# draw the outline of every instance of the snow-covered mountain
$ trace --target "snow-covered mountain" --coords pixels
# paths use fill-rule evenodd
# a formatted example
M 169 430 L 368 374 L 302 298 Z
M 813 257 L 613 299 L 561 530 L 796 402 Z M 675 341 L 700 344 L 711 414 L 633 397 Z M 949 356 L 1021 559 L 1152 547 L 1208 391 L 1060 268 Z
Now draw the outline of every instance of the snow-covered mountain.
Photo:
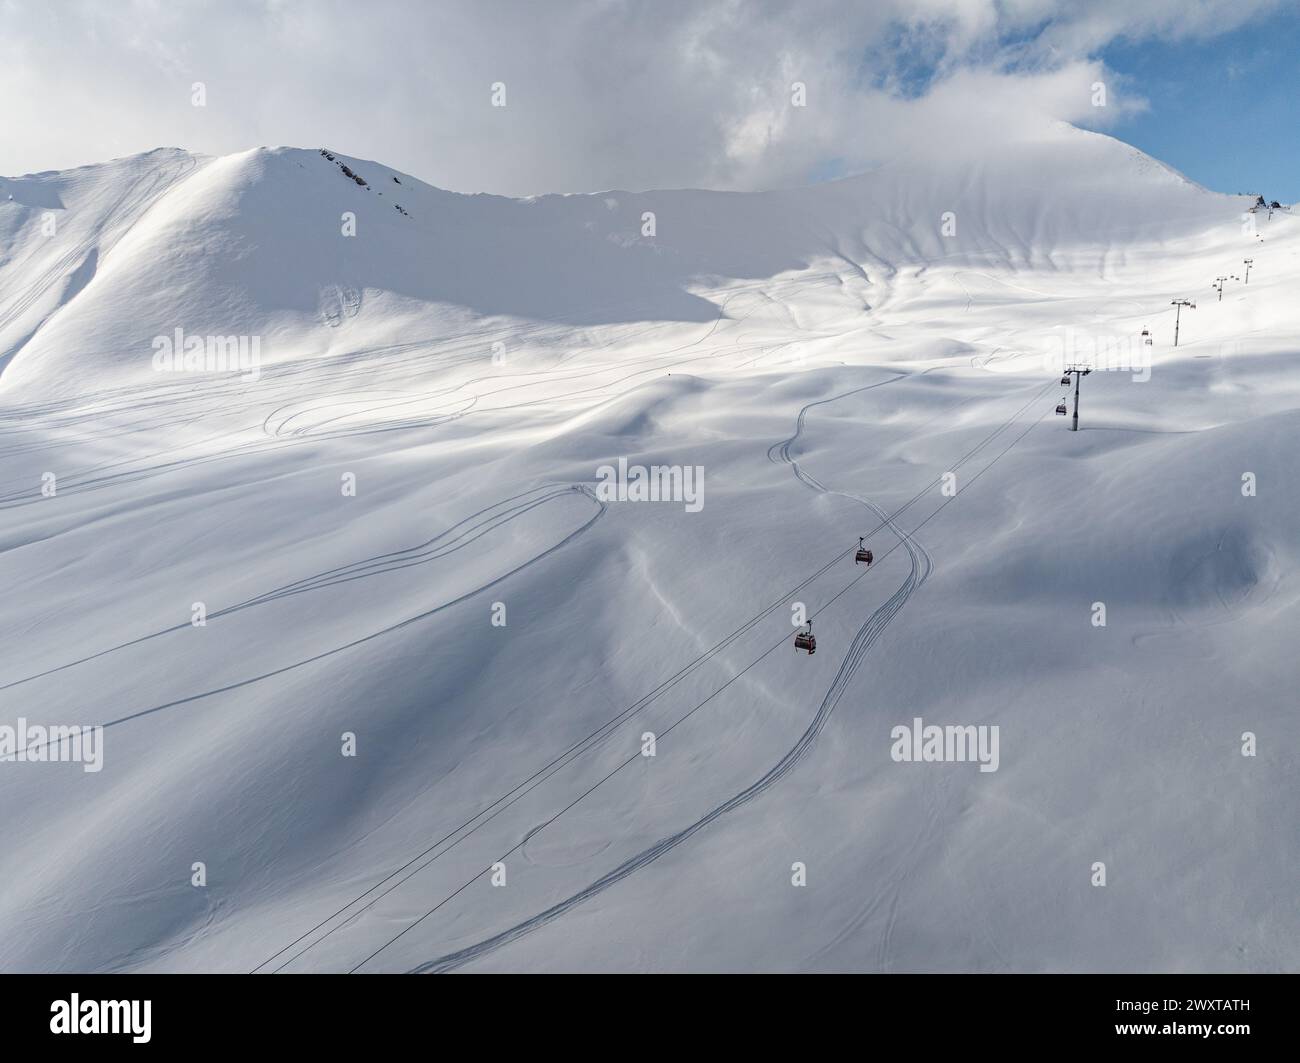
M 842 181 L 756 195 L 685 190 L 509 198 L 444 192 L 377 163 L 314 149 L 262 149 L 214 159 L 169 149 L 72 171 L 0 179 L 1 726 L 103 724 L 102 771 L 71 763 L 0 763 L 0 968 L 8 970 L 805 970 L 1295 970 L 1300 952 L 1295 632 L 1300 514 L 1290 456 L 1300 441 L 1296 288 L 1300 226 L 1288 211 L 1248 213 L 1254 198 L 1213 194 L 1121 142 L 1061 125 L 947 158 L 906 161 Z M 923 723 L 998 727 L 996 771 L 971 763 L 899 763 L 897 731 Z M 600 489 L 618 463 L 694 473 L 695 499 L 638 503 Z M 1065 364 L 1086 364 L 1079 434 L 1054 414 Z M 813 616 L 817 653 L 794 652 L 792 611 Z M 212 352 L 243 358 L 223 372 L 185 370 Z M 1192 298 L 1175 347 L 1172 299 Z M 858 536 L 867 536 L 874 564 L 854 565 Z

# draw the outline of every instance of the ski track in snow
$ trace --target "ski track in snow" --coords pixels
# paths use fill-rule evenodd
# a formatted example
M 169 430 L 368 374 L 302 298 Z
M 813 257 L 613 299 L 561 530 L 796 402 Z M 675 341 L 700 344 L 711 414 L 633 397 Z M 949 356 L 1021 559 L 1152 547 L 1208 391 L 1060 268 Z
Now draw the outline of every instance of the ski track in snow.
M 479 407 L 479 400 L 537 385 L 549 387 L 558 379 L 589 380 L 594 372 L 590 368 L 563 378 L 546 369 L 529 374 L 540 378 L 535 382 L 515 384 L 473 393 L 460 400 L 460 408 L 441 415 L 392 422 L 372 421 L 358 426 L 323 432 L 315 430 L 349 415 L 326 416 L 312 428 L 286 429 L 289 421 L 311 409 L 334 411 L 353 400 L 335 400 L 326 406 L 312 405 L 286 413 L 291 408 L 281 405 L 264 418 L 261 430 L 273 440 L 234 442 L 253 428 L 225 431 L 190 444 L 87 469 L 71 471 L 60 477 L 61 484 L 83 491 L 104 488 L 207 465 L 263 455 L 274 450 L 349 436 L 430 429 L 457 420 L 477 409 L 486 413 L 511 413 L 545 403 L 594 396 L 597 403 L 610 401 L 636 388 L 610 394 L 610 389 L 653 373 L 737 354 L 729 349 L 664 361 L 664 355 L 674 355 L 698 346 L 711 336 L 723 319 L 718 318 L 700 338 L 669 349 L 643 364 L 634 360 L 632 372 L 622 364 L 600 367 L 598 373 L 614 374 L 613 378 L 574 390 L 500 405 Z M 370 404 L 364 412 L 371 414 L 399 406 L 421 403 L 464 390 L 479 382 L 498 380 L 499 376 L 485 375 L 406 399 Z M 0 509 L 24 507 L 39 503 L 42 496 L 31 491 L 29 478 L 17 478 L 2 485 L 14 488 L 7 494 L 0 494 Z M 109 473 L 111 469 L 147 461 L 150 456 L 174 455 L 177 449 L 218 446 L 220 451 Z M 293 367 L 292 372 L 276 373 L 271 384 L 289 392 L 296 388 L 302 367 Z M 205 389 L 198 400 L 205 403 L 224 393 L 248 394 L 248 386 L 228 385 L 224 388 Z M 374 370 L 360 367 L 354 371 L 356 382 L 373 379 Z M 334 383 L 348 383 L 351 378 L 347 372 L 331 375 Z M 159 399 L 159 405 L 174 411 L 175 400 Z M 458 363 L 471 364 L 481 359 L 471 354 Z M 189 424 L 204 418 L 202 413 L 178 423 Z M 412 344 L 416 358 L 424 345 Z M 36 419 L 33 428 L 48 427 Z M 155 424 L 142 427 L 141 431 L 160 427 Z M 742 348 L 739 353 L 747 353 L 755 348 Z M 391 362 L 384 372 L 393 372 Z
M 105 214 L 112 220 L 109 232 L 97 228 L 64 253 L 0 311 L 0 333 L 34 306 L 55 284 L 65 281 L 94 253 L 98 259 L 107 254 L 118 240 L 167 192 L 197 168 L 197 159 L 186 155 L 171 171 L 162 167 L 141 175 L 125 188 Z M 0 372 L 63 306 L 56 306 L 27 336 L 8 352 L 0 353 Z
M 494 819 L 540 783 L 535 782 L 540 776 L 542 783 L 581 757 L 602 746 L 613 733 L 612 725 L 625 721 L 629 714 L 642 710 L 673 684 L 671 683 L 661 686 L 634 704 L 632 708 L 607 723 L 540 772 L 534 774 L 530 779 L 483 809 L 471 819 L 420 855 L 406 864 L 322 922 L 295 941 L 261 963 L 255 969 L 265 966 L 277 959 L 285 952 L 293 949 L 309 938 L 314 938 L 306 946 L 281 963 L 275 970 L 283 970 L 334 933 L 354 924 L 359 916 L 373 907 L 379 900 L 388 895 L 434 863 L 487 823 Z M 888 527 L 896 535 L 899 545 L 904 545 L 912 556 L 912 574 L 899 591 L 905 595 L 901 601 L 893 599 L 878 611 L 878 616 L 869 620 L 860 633 L 866 641 L 861 653 L 874 642 L 887 623 L 897 613 L 904 601 L 929 574 L 931 563 L 928 553 L 909 535 L 897 527 L 895 518 L 914 504 L 923 495 L 925 488 L 897 511 L 892 517 L 885 515 L 879 508 L 869 501 L 851 493 L 831 491 L 807 474 L 791 456 L 791 448 L 802 434 L 809 410 L 866 391 L 887 385 L 912 375 L 908 373 L 896 373 L 885 380 L 847 391 L 839 395 L 807 404 L 801 409 L 796 421 L 796 430 L 793 436 L 768 448 L 767 455 L 770 461 L 790 465 L 799 481 L 814 491 L 839 495 L 865 507 L 879 519 L 877 531 Z M 953 469 L 960 469 L 984 449 L 989 443 L 1013 424 L 1026 407 L 1027 403 L 1022 405 L 1004 422 L 981 440 L 953 464 Z M 833 703 L 823 702 L 824 715 L 815 718 L 803 740 L 792 753 L 797 752 L 796 760 L 801 756 L 829 717 Z M 524 841 L 514 848 L 517 849 L 584 798 L 584 793 L 576 800 L 566 805 L 549 820 L 530 828 L 525 835 Z M 757 790 L 749 789 L 739 796 L 746 800 L 760 792 L 793 766 L 793 761 L 788 763 L 784 761 L 773 771 L 777 773 L 761 784 Z M 316 936 L 318 932 L 376 889 L 386 884 L 387 888 L 371 898 L 361 907 L 347 914 L 343 920 Z M 408 925 L 402 935 L 412 929 L 447 902 L 459 894 L 469 883 L 457 890 L 415 922 Z M 738 634 L 734 633 L 703 657 L 698 659 L 686 669 L 678 673 L 678 677 L 689 672 L 703 660 L 710 656 Z M 847 663 L 851 664 L 854 673 L 862 655 L 857 653 L 857 644 L 853 643 Z M 832 598 L 832 602 L 866 575 L 866 570 Z M 741 632 L 770 613 L 774 605 L 742 627 Z M 1051 387 L 1050 383 L 1035 390 L 1029 402 L 1042 395 L 1044 387 Z M 715 696 L 738 676 L 734 677 L 716 690 L 702 705 Z M 976 478 L 999 460 L 1000 453 L 981 472 L 976 474 Z M 828 699 L 833 695 L 837 703 L 839 695 L 833 683 Z M 357 967 L 363 966 L 379 952 L 367 956 Z M 892 546 L 878 559 L 877 564 L 894 550 Z M 718 815 L 734 806 L 714 810 Z M 397 874 L 403 874 L 395 883 L 388 884 Z M 378 952 L 384 951 L 394 941 L 389 941 Z M 930 516 L 936 515 L 943 507 L 942 503 Z M 811 576 L 801 587 L 811 582 Z M 770 648 L 760 659 L 770 653 Z M 412 865 L 416 865 L 414 870 L 408 870 Z M 441 847 L 450 840 L 445 849 Z M 704 824 L 695 824 L 697 829 Z M 689 713 L 679 723 L 689 717 Z M 641 856 L 650 855 L 648 851 Z M 475 822 L 486 816 L 481 822 Z M 921 375 L 931 370 L 925 370 Z M 786 641 L 783 637 L 782 644 Z
M 802 484 L 819 493 L 835 493 L 859 503 L 895 535 L 908 553 L 911 568 L 900 587 L 858 628 L 832 681 L 804 732 L 778 762 L 751 785 L 710 810 L 687 827 L 655 843 L 563 901 L 505 931 L 476 944 L 415 966 L 411 973 L 446 973 L 506 946 L 529 933 L 557 919 L 574 908 L 643 869 L 725 815 L 745 805 L 780 781 L 800 762 L 815 743 L 872 646 L 930 574 L 933 560 L 923 546 L 899 528 L 884 510 L 866 498 L 839 491 L 831 491 L 803 470 L 791 450 L 803 433 L 808 410 L 903 379 L 907 374 L 897 374 L 889 379 L 803 406 L 797 417 L 795 434 L 768 451 L 770 460 L 774 449 Z
M 577 494 L 590 499 L 597 508 L 595 514 L 558 543 L 493 582 L 480 586 L 430 611 L 313 658 L 236 684 L 241 687 L 352 647 L 439 612 L 487 590 L 549 555 L 590 528 L 607 507 L 586 484 L 548 485 L 504 499 L 474 513 L 418 545 L 340 566 L 300 579 L 242 601 L 210 611 L 207 619 L 214 620 L 287 598 L 444 559 L 550 501 Z M 0 691 L 16 687 L 165 636 L 190 630 L 191 624 L 184 622 L 124 641 L 41 672 L 0 683 Z M 106 728 L 171 706 L 165 704 L 104 723 Z M 219 692 L 211 691 L 183 699 L 186 703 Z
M 589 498 L 598 508 L 590 518 L 569 532 L 559 541 L 498 577 L 425 611 L 303 659 L 210 689 L 194 693 L 101 722 L 105 729 L 139 720 L 219 695 L 232 692 L 322 661 L 389 635 L 460 605 L 501 584 L 559 551 L 588 531 L 605 512 L 606 507 L 586 485 L 574 485 L 550 495 L 545 501 L 575 491 Z M 329 579 L 325 582 L 281 589 L 225 610 L 231 613 L 282 597 L 374 574 L 361 571 L 339 578 Z M 139 638 L 80 660 L 6 685 L 10 686 L 48 675 L 155 637 L 187 628 L 187 624 Z M 431 551 L 427 554 L 405 558 L 403 562 L 376 571 L 388 571 L 409 566 L 440 555 Z M 524 512 L 533 506 L 520 507 Z

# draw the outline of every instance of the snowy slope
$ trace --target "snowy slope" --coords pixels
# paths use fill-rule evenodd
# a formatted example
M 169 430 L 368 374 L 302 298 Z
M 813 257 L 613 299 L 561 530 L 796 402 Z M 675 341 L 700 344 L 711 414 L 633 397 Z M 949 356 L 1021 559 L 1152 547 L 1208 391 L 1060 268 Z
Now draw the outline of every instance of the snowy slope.
M 104 767 L 0 763 L 0 873 L 0 968 L 8 970 L 706 970 L 1294 970 L 1298 967 L 1295 643 L 1300 519 L 1289 458 L 1297 443 L 1297 222 L 1285 211 L 1242 225 L 1249 198 L 1214 195 L 1120 142 L 1060 125 L 939 163 L 912 161 L 827 185 L 757 194 L 674 191 L 508 199 L 447 193 L 373 162 L 284 147 L 207 160 L 170 149 L 66 173 L 0 179 L 0 575 L 0 722 L 104 723 Z M 1000 767 L 892 761 L 890 729 L 918 717 L 937 724 L 999 725 Z M 704 467 L 704 507 L 603 500 L 597 469 L 619 461 Z M 182 333 L 257 338 L 258 376 L 155 372 L 155 340 Z M 1084 380 L 1080 434 L 1052 416 L 1062 359 L 1105 368 L 1150 355 L 1150 372 L 1097 371 Z M 792 652 L 791 603 L 814 613 L 818 653 Z M 1175 349 L 1170 299 L 1193 297 Z M 877 563 L 855 568 L 850 547 L 868 533 Z M 1254 257 L 1249 285 L 1208 286 Z

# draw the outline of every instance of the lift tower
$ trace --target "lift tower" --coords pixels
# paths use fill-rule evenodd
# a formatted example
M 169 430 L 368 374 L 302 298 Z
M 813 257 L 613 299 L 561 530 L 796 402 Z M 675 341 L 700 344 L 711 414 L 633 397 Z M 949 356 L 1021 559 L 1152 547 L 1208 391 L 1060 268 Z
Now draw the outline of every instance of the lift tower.
M 1176 309 L 1176 317 L 1174 347 L 1178 345 L 1180 315 L 1182 307 L 1187 307 L 1193 309 L 1197 308 L 1195 302 L 1185 299 L 1178 299 L 1172 301 L 1171 305 L 1175 305 Z
M 1062 380 L 1062 384 L 1068 384 L 1072 374 L 1074 381 L 1074 400 L 1073 417 L 1071 431 L 1078 431 L 1078 416 L 1080 381 L 1082 376 L 1087 375 L 1092 371 L 1090 367 L 1075 365 L 1066 368 Z

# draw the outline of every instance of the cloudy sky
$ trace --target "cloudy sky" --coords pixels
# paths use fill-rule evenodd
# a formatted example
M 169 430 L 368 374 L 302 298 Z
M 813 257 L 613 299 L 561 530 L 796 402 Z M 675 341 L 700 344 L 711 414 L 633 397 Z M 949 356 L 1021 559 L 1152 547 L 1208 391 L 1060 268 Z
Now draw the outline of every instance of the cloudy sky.
M 1028 130 L 1047 117 L 1063 119 L 1127 138 L 1214 188 L 1300 195 L 1296 149 L 1296 3 L 1290 0 L 461 0 L 0 0 L 0 174 L 62 168 L 172 144 L 215 155 L 261 145 L 323 146 L 384 162 L 448 189 L 514 194 L 685 186 L 755 188 L 790 185 L 856 172 L 896 155 L 948 151 L 958 142 Z M 791 106 L 795 82 L 806 85 L 806 107 Z M 505 85 L 505 107 L 493 107 L 493 83 Z M 204 85 L 205 107 L 192 105 L 197 81 Z M 1097 106 L 1096 83 L 1105 84 L 1105 106 Z

